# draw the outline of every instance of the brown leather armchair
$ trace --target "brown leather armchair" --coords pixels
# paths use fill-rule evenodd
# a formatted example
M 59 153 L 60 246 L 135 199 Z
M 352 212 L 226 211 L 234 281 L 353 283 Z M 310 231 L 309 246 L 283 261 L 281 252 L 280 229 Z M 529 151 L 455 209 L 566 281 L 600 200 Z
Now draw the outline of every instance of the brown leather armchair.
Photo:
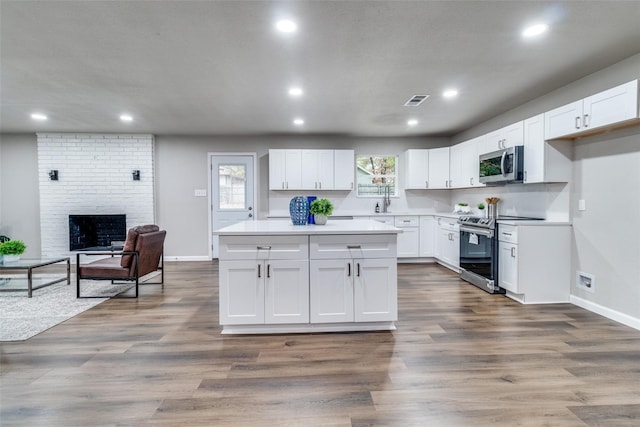
M 128 281 L 135 282 L 135 294 L 134 299 L 138 297 L 139 278 L 160 269 L 161 282 L 145 282 L 145 284 L 164 284 L 164 273 L 163 246 L 166 234 L 166 230 L 159 230 L 158 225 L 144 225 L 132 228 L 128 231 L 124 246 L 122 251 L 102 251 L 80 252 L 76 253 L 76 278 L 77 298 L 97 298 L 105 296 L 81 296 L 80 285 L 82 279 L 93 280 L 110 280 L 112 284 L 122 281 Z M 102 256 L 103 258 L 89 263 L 81 264 L 81 258 L 86 256 Z

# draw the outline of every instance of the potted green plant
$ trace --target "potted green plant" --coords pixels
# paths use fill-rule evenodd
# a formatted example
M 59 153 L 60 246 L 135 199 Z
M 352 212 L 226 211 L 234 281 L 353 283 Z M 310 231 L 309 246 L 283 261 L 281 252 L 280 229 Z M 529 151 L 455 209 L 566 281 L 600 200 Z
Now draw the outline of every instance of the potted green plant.
M 470 213 L 470 209 L 467 203 L 463 202 L 458 202 L 460 203 L 457 203 L 454 209 L 454 212 L 457 213 L 462 214 L 466 214 Z
M 26 245 L 22 241 L 18 240 L 10 240 L 0 244 L 0 254 L 3 258 L 3 262 L 7 262 L 16 261 L 20 259 L 20 255 L 25 251 Z
M 310 206 L 310 213 L 314 215 L 315 224 L 322 225 L 326 224 L 328 215 L 329 217 L 333 212 L 333 205 L 330 200 L 324 198 L 313 200 Z
M 478 208 L 480 215 L 481 213 L 484 218 L 484 214 L 485 204 L 481 202 L 477 204 L 477 210 Z

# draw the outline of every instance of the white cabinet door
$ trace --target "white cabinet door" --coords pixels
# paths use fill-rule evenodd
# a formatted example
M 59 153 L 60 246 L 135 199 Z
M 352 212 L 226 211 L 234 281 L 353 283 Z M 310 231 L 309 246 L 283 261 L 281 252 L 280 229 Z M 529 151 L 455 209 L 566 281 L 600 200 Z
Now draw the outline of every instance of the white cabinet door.
M 430 149 L 429 152 L 429 168 L 428 172 L 429 180 L 429 188 L 434 189 L 445 189 L 450 187 L 449 166 L 449 147 L 442 147 L 444 148 Z
M 420 224 L 419 231 L 420 229 L 419 242 L 419 257 L 434 257 L 434 240 L 435 236 L 434 231 L 434 221 L 433 217 L 427 216 L 420 216 Z
M 455 224 L 455 220 L 443 219 L 441 218 L 436 225 L 435 230 L 437 234 L 436 239 L 435 257 L 444 263 L 455 268 L 459 268 L 459 259 L 460 249 L 459 232 Z M 446 225 L 442 222 L 446 221 Z
M 301 150 L 285 150 L 285 165 L 286 185 L 285 185 L 287 189 L 301 189 L 302 185 L 302 154 Z
M 450 146 L 449 159 L 449 170 L 450 184 L 451 188 L 463 188 L 468 186 L 466 179 L 467 172 L 464 168 L 465 142 Z
M 270 324 L 295 323 L 309 323 L 309 265 L 308 260 L 270 260 L 265 262 L 265 273 L 264 277 L 265 283 L 265 323 Z
M 401 258 L 418 257 L 419 253 L 419 236 L 420 232 L 419 227 L 402 227 L 402 233 L 399 233 L 397 239 L 397 256 Z
M 220 261 L 219 278 L 219 312 L 221 325 L 263 324 L 265 319 L 264 304 L 264 277 L 265 273 L 263 263 L 252 260 L 245 261 Z
M 520 293 L 518 290 L 518 264 L 517 251 L 518 245 L 501 241 L 499 243 L 499 253 L 498 257 L 499 261 L 499 268 L 498 275 L 499 286 L 514 293 Z
M 397 264 L 395 258 L 385 259 L 358 259 L 354 260 L 355 267 L 354 272 L 354 316 L 356 322 L 391 321 L 397 320 Z
M 520 145 L 523 145 L 523 122 L 520 121 L 489 133 L 484 136 L 479 154 L 483 154 L 502 149 Z
M 321 323 L 354 322 L 354 300 L 353 277 L 354 272 L 353 259 L 323 259 L 323 260 L 310 260 L 310 323 Z
M 524 174 L 523 183 L 535 183 L 544 182 L 544 168 L 545 158 L 544 147 L 545 143 L 544 136 L 544 114 L 540 115 L 524 120 Z
M 354 190 L 355 156 L 355 150 L 334 150 L 334 190 Z
M 583 127 L 585 130 L 637 118 L 638 116 L 638 81 L 635 80 L 594 95 L 584 99 L 583 110 Z
M 429 188 L 429 149 L 410 149 L 405 152 L 405 168 L 406 172 L 405 177 L 405 189 L 424 189 Z
M 453 188 L 468 188 L 480 186 L 485 186 L 479 180 L 479 162 L 478 155 L 479 145 L 483 140 L 484 137 L 479 137 L 471 140 L 460 143 L 454 146 L 450 147 L 450 186 Z
M 575 102 L 562 106 L 544 113 L 545 131 L 544 136 L 546 140 L 552 139 L 576 133 L 582 129 L 582 123 L 583 101 L 580 100 Z
M 448 252 L 449 264 L 458 269 L 460 265 L 460 235 L 458 231 L 451 231 L 450 234 L 449 247 Z
M 278 149 L 271 149 L 269 152 L 269 190 L 284 190 L 286 182 L 286 158 L 285 154 L 286 150 Z
M 302 160 L 301 175 L 302 189 L 321 190 L 332 190 L 334 187 L 334 154 L 333 150 L 302 150 Z

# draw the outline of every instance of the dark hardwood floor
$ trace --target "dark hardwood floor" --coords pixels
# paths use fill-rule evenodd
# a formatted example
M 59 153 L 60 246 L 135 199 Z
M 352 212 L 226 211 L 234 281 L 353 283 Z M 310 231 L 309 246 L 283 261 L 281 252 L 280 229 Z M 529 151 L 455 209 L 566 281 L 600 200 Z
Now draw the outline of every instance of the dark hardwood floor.
M 112 299 L 25 342 L 1 343 L 1 426 L 337 426 L 640 426 L 640 332 L 569 304 L 545 305 L 521 305 L 502 296 L 490 295 L 458 279 L 456 274 L 436 265 L 399 265 L 399 321 L 395 332 L 253 336 L 221 336 L 218 323 L 217 264 L 209 262 L 166 263 L 166 287 L 142 286 L 139 299 Z

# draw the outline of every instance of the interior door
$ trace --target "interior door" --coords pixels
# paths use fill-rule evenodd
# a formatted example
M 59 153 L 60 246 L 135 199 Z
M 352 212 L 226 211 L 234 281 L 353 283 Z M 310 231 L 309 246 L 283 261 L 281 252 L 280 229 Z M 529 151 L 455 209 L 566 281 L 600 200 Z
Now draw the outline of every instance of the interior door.
M 254 172 L 255 155 L 251 154 L 220 155 L 214 154 L 211 158 L 211 214 L 213 231 L 242 221 L 255 220 L 255 205 Z M 217 236 L 213 235 L 212 240 L 212 257 L 217 259 L 219 250 Z

